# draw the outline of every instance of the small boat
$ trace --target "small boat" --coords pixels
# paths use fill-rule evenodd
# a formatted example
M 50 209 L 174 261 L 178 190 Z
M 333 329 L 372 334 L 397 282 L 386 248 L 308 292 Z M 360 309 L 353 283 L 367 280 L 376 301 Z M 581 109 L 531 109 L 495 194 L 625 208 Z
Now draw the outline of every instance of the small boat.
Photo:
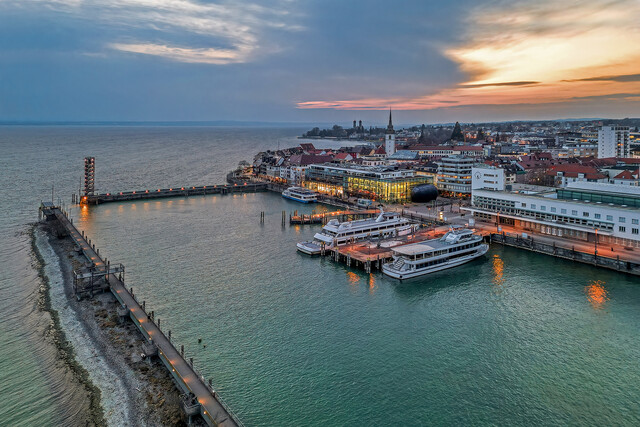
M 459 227 L 453 228 L 440 238 L 425 241 L 392 248 L 392 261 L 382 264 L 382 273 L 397 279 L 407 279 L 458 266 L 481 256 L 488 251 L 489 245 L 483 242 L 483 237 L 469 229 Z
M 317 193 L 303 187 L 290 187 L 283 191 L 282 196 L 285 198 L 303 203 L 310 203 L 317 202 Z
M 330 220 L 323 228 L 321 232 L 315 234 L 312 241 L 301 242 L 297 243 L 297 249 L 302 252 L 311 255 L 320 254 L 323 246 L 327 249 L 365 239 L 375 237 L 387 238 L 387 237 L 407 235 L 417 230 L 418 224 L 413 223 L 399 214 L 394 212 L 385 212 L 380 208 L 380 214 L 375 218 L 371 218 L 345 222 L 340 223 L 337 219 Z

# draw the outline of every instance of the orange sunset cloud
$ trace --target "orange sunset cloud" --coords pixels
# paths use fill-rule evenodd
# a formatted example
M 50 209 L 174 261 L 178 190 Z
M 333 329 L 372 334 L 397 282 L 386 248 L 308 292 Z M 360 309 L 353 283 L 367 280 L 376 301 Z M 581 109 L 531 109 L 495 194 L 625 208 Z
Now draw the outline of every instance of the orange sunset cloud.
M 563 3 L 546 0 L 534 3 L 524 2 L 500 8 L 476 8 L 469 16 L 463 42 L 455 46 L 442 46 L 442 53 L 455 62 L 468 75 L 468 80 L 433 93 L 415 97 L 309 101 L 296 103 L 300 109 L 326 108 L 348 110 L 375 109 L 422 110 L 471 105 L 498 105 L 579 102 L 592 99 L 613 99 L 640 102 L 640 28 L 637 23 L 640 19 L 640 3 L 634 0 L 607 1 L 595 0 L 577 3 L 572 8 Z

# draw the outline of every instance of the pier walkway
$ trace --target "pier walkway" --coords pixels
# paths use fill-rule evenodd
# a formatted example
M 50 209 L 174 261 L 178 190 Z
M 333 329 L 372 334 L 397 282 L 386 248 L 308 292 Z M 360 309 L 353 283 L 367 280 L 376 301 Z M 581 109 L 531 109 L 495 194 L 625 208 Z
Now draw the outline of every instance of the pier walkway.
M 188 394 L 192 393 L 197 402 L 187 407 L 183 406 L 188 415 L 199 413 L 208 425 L 230 427 L 243 425 L 210 386 L 206 384 L 204 377 L 196 372 L 192 364 L 185 360 L 183 352 L 176 349 L 170 340 L 170 334 L 168 338 L 156 323 L 153 314 L 149 315 L 136 299 L 133 293 L 133 289 L 127 290 L 122 277 L 118 277 L 114 274 L 108 274 L 107 279 L 111 291 L 143 335 L 157 350 L 157 354 L 168 370 L 183 393 Z M 92 243 L 76 228 L 68 217 L 60 208 L 44 202 L 40 210 L 49 219 L 56 218 L 87 259 L 92 262 L 96 269 L 107 269 L 110 263 L 105 263 Z
M 234 184 L 203 186 L 194 186 L 170 188 L 132 191 L 112 193 L 106 193 L 82 196 L 79 201 L 83 204 L 95 205 L 104 203 L 172 197 L 183 197 L 199 195 L 241 193 L 267 191 L 267 184 L 261 183 L 245 183 L 241 184 Z

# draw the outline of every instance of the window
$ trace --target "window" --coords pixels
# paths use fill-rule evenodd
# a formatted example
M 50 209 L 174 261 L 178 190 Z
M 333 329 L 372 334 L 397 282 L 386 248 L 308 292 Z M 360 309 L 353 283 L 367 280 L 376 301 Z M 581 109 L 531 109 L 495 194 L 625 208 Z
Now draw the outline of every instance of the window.
M 532 209 L 536 209 L 536 205 L 534 204 L 532 204 L 531 207 Z
M 589 212 L 583 212 L 583 217 L 589 217 Z
M 613 216 L 611 215 L 607 215 L 606 217 L 607 221 L 613 221 Z
M 566 214 L 567 212 L 567 210 L 563 208 L 562 207 L 561 212 L 562 214 Z
M 600 219 L 601 218 L 601 214 L 596 214 L 598 213 L 594 214 L 594 216 L 596 219 Z
M 637 225 L 639 224 L 639 220 L 637 219 L 632 219 L 631 222 L 632 224 Z
M 624 217 L 619 217 L 619 221 L 620 223 L 624 223 L 626 222 L 626 218 Z
M 636 234 L 635 235 L 639 234 L 639 232 L 638 228 L 632 228 L 632 234 Z
M 541 210 L 544 211 L 546 211 L 546 206 L 541 206 Z
M 619 231 L 622 232 L 626 232 L 626 228 L 623 226 L 619 226 Z
M 572 215 L 577 216 L 578 213 L 577 210 L 572 210 Z
M 556 208 L 554 207 L 552 207 L 550 208 L 551 212 L 555 213 L 556 212 Z
M 527 204 L 526 206 L 526 203 L 522 203 L 521 206 L 524 208 L 526 208 Z

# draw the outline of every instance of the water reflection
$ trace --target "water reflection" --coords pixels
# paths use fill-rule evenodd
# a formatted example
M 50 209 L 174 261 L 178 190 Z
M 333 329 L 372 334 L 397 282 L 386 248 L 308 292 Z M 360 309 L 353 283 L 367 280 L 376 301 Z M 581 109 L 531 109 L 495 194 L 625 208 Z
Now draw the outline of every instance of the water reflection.
M 591 304 L 594 309 L 601 309 L 608 300 L 609 300 L 608 293 L 604 286 L 606 282 L 599 280 L 595 280 L 590 282 L 585 288 L 585 292 L 588 300 Z
M 494 254 L 492 260 L 493 280 L 493 284 L 501 287 L 504 283 L 504 263 L 498 254 Z
M 347 273 L 347 277 L 348 283 L 352 285 L 356 285 L 360 280 L 360 276 L 353 272 L 349 271 Z
M 369 276 L 369 290 L 370 294 L 374 294 L 377 287 L 376 280 L 374 274 L 370 273 Z

